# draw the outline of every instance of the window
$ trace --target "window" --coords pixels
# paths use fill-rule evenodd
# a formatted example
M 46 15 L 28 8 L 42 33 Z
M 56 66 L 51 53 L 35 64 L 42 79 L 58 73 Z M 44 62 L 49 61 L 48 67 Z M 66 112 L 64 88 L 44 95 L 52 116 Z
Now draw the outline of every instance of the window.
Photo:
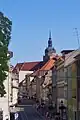
M 63 81 L 64 79 L 64 68 L 61 68 L 60 71 L 60 80 Z
M 58 88 L 57 89 L 58 97 L 60 98 L 64 98 L 64 88 L 62 87 Z
M 57 77 L 56 79 L 57 75 L 57 72 L 55 70 L 53 73 L 52 80 L 53 84 L 56 84 L 56 81 Z
M 64 80 L 67 84 L 68 74 L 68 70 L 69 69 L 65 68 L 64 73 Z
M 72 66 L 68 66 L 68 78 L 71 78 L 72 76 Z
M 59 81 L 63 81 L 64 79 L 64 68 L 63 67 L 61 68 L 57 71 L 57 80 Z
M 65 89 L 64 92 L 64 97 L 66 100 L 67 96 L 67 89 Z

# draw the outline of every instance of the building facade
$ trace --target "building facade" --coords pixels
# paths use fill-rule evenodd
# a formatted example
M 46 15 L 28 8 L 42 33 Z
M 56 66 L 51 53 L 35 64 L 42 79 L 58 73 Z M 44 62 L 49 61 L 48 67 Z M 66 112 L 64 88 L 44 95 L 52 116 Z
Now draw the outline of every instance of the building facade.
M 18 73 L 13 73 L 12 71 L 11 84 L 11 106 L 13 106 L 17 105 L 18 101 L 18 96 L 19 82 L 19 77 Z
M 11 96 L 11 69 L 10 60 L 8 63 L 9 68 L 9 72 L 7 73 L 7 77 L 5 81 L 4 80 L 5 91 L 6 89 L 6 94 L 2 97 L 0 97 L 0 114 L 2 111 L 3 116 L 2 114 L 3 120 L 9 119 L 10 120 L 10 110 Z M 11 52 L 9 52 L 10 59 L 12 56 L 13 58 L 13 53 Z
M 77 97 L 76 102 L 77 100 L 76 105 L 76 112 L 77 110 L 76 114 L 77 120 L 79 120 L 80 118 L 80 53 L 79 54 L 75 56 L 75 60 L 77 61 L 75 61 L 77 68 L 76 66 L 77 75 L 76 73 L 77 77 L 77 79 L 76 77 L 77 81 L 75 85 L 75 82 L 74 81 L 73 87 L 75 87 L 76 84 L 77 87 L 76 90 L 76 99 Z M 78 51 L 80 52 L 80 50 Z
M 54 106 L 56 103 L 57 107 L 57 111 L 58 110 L 60 101 L 63 100 L 64 103 L 67 108 L 68 115 L 68 119 L 71 120 L 77 120 L 75 119 L 79 120 L 79 84 L 78 80 L 79 82 L 79 77 L 78 77 L 80 73 L 79 72 L 79 59 L 78 54 L 80 54 L 80 50 L 67 50 L 69 51 L 64 50 L 63 52 L 62 50 L 62 58 L 64 58 L 62 61 L 60 57 L 55 64 L 55 69 L 53 69 L 53 78 L 52 82 L 53 86 L 52 84 L 53 90 L 53 102 Z
M 57 109 L 58 113 L 59 111 L 60 102 L 63 101 L 64 103 L 64 59 L 61 57 L 59 57 L 56 62 L 55 64 L 56 66 L 56 75 L 57 73 L 56 85 L 57 97 L 56 95 L 57 99 Z
M 65 56 L 65 60 L 64 67 L 66 72 L 65 77 L 65 85 L 67 81 L 67 93 L 65 97 L 67 98 L 67 102 L 68 114 L 68 119 L 71 120 L 69 119 L 73 120 L 77 119 L 77 91 L 76 93 L 77 89 L 77 68 L 76 64 L 75 59 L 74 57 L 78 54 L 79 54 L 80 51 L 79 50 L 75 50 L 71 52 Z

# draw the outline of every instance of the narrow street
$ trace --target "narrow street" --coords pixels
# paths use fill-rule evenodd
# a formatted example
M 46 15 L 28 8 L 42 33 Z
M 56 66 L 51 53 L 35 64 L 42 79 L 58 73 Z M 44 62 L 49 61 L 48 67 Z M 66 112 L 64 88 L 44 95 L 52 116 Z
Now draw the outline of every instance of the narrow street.
M 42 117 L 44 116 L 42 116 L 34 109 L 32 105 L 20 105 L 19 107 L 23 108 L 23 110 L 19 112 L 19 120 L 46 120 Z

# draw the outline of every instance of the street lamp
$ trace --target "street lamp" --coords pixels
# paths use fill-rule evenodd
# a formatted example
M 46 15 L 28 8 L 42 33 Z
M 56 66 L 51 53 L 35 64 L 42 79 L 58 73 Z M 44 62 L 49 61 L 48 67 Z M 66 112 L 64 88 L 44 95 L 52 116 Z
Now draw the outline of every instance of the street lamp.
M 59 107 L 61 120 L 67 120 L 66 109 L 66 108 L 63 103 L 63 101 L 61 101 L 61 105 Z

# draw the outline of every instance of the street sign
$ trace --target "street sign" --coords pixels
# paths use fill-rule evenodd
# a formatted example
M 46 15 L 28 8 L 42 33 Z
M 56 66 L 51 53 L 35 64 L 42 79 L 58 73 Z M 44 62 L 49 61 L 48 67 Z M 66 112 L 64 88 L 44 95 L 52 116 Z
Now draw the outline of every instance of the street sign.
M 15 120 L 17 120 L 19 115 L 17 114 L 19 113 L 15 113 Z

